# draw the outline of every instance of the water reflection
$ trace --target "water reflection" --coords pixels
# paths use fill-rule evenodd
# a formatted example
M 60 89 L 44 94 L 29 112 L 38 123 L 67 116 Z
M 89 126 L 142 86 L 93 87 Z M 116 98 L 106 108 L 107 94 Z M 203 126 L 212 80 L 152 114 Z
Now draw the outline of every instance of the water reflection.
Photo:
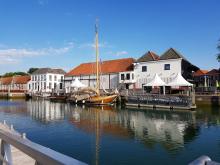
M 83 107 L 67 104 L 50 102 L 46 100 L 38 100 L 36 101 L 30 101 L 20 105 L 21 106 L 10 106 L 5 109 L 5 112 L 15 113 L 19 113 L 21 112 L 29 114 L 35 120 L 45 123 L 64 120 L 66 118 L 76 127 L 81 130 L 88 133 L 93 134 L 99 139 L 103 135 L 109 135 L 118 137 L 122 138 L 133 139 L 137 140 L 142 143 L 149 148 L 154 148 L 155 144 L 159 144 L 169 151 L 174 151 L 182 147 L 183 147 L 184 143 L 192 140 L 198 135 L 199 129 L 196 125 L 196 121 L 195 112 L 187 111 L 176 111 L 154 110 L 145 110 L 121 109 L 106 106 L 102 107 Z
M 185 144 L 191 143 L 193 141 L 200 135 L 200 127 L 197 121 L 206 120 L 213 120 L 214 116 L 211 111 L 207 111 L 207 115 L 203 115 L 198 109 L 198 112 L 184 111 L 147 110 L 126 109 L 122 109 L 114 107 L 82 107 L 64 103 L 56 103 L 45 100 L 31 100 L 27 102 L 21 101 L 0 103 L 0 112 L 30 116 L 33 121 L 41 122 L 43 124 L 48 124 L 56 122 L 56 128 L 59 127 L 64 134 L 69 125 L 74 130 L 69 129 L 70 132 L 66 133 L 67 138 L 69 135 L 72 139 L 80 132 L 84 132 L 86 137 L 93 137 L 91 140 L 93 159 L 92 163 L 97 165 L 102 164 L 100 158 L 109 154 L 104 147 L 105 145 L 105 141 L 111 139 L 109 142 L 113 139 L 118 139 L 121 143 L 129 141 L 129 145 L 136 143 L 151 151 L 151 150 L 158 151 L 158 146 L 170 153 L 175 154 L 182 150 Z M 62 139 L 63 133 L 61 137 L 59 134 L 52 134 L 58 137 L 53 137 L 53 139 Z M 61 123 L 64 123 L 68 125 L 64 128 Z M 76 143 L 78 142 L 73 140 L 69 143 Z M 51 130 L 56 133 L 58 129 Z M 84 137 L 84 135 L 80 135 L 80 137 Z M 217 121 L 215 114 L 215 120 Z M 50 128 L 48 127 L 44 129 Z
M 63 120 L 64 118 L 64 113 L 66 109 L 66 105 L 65 104 L 61 104 L 50 102 L 46 100 L 41 100 L 43 101 L 31 101 L 27 102 L 28 111 L 30 112 L 30 116 L 34 119 L 39 121 L 46 122 Z
M 93 133 L 98 130 L 100 134 L 107 134 L 120 137 L 129 138 L 134 138 L 145 144 L 146 146 L 151 148 L 158 143 L 168 150 L 175 150 L 183 146 L 185 137 L 187 137 L 188 129 L 193 129 L 192 125 L 195 124 L 195 115 L 193 112 L 187 111 L 172 112 L 168 111 L 150 110 L 140 111 L 124 109 L 125 110 L 105 110 L 105 108 L 100 109 L 96 108 L 87 108 L 83 109 L 79 107 L 72 109 L 72 118 L 69 119 L 75 126 L 87 132 Z M 198 131 L 198 130 L 195 126 L 195 130 Z

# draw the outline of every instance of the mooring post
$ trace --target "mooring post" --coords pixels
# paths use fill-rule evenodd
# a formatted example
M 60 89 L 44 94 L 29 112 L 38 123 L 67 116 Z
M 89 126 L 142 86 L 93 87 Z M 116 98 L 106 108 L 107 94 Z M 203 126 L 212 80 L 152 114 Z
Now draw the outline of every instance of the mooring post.
M 11 148 L 10 144 L 9 144 L 3 140 L 1 142 L 1 155 L 3 158 L 4 159 L 0 161 L 0 163 L 1 165 L 5 163 L 3 162 L 8 162 L 5 164 L 13 165 L 12 159 Z
M 26 139 L 26 133 L 22 133 L 22 136 L 21 134 L 22 139 Z
M 12 123 L 10 126 L 10 130 L 14 130 Z

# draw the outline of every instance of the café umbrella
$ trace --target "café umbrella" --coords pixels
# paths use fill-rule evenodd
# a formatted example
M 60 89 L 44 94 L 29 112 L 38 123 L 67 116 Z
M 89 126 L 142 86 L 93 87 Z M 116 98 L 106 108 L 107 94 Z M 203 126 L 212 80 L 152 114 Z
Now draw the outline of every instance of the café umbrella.
M 78 78 L 74 78 L 76 79 L 71 83 L 71 87 L 76 88 L 82 88 L 86 87 L 86 85 L 80 82 Z
M 177 75 L 171 82 L 166 85 L 167 86 L 192 86 L 194 85 L 190 83 L 184 79 L 180 73 L 177 74 Z
M 159 77 L 157 73 L 156 73 L 153 79 L 148 83 L 142 86 L 153 86 L 151 87 L 158 86 L 163 86 L 164 87 L 163 90 L 164 95 L 165 93 L 165 89 L 166 83 Z

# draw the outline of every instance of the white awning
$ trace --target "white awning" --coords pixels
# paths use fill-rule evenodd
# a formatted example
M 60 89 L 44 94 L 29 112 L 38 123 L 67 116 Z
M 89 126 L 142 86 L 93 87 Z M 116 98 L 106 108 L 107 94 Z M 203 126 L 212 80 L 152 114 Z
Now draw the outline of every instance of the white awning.
M 161 79 L 158 75 L 159 74 L 155 74 L 154 78 L 152 79 L 153 80 L 148 83 L 142 86 L 164 86 L 167 84 L 162 80 Z
M 81 88 L 86 87 L 86 85 L 80 82 L 78 78 L 77 78 L 71 83 L 71 87 L 77 88 Z
M 190 83 L 184 79 L 180 73 L 178 73 L 176 77 L 169 83 L 168 82 L 167 86 L 192 86 L 194 85 Z

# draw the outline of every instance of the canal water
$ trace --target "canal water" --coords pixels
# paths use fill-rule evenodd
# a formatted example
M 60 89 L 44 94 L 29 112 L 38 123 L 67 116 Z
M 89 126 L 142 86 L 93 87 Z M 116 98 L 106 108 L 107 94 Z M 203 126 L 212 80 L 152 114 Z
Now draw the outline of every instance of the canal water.
M 220 162 L 220 107 L 208 107 L 202 106 L 197 108 L 196 112 L 186 111 L 144 110 L 132 109 L 124 108 L 106 107 L 99 108 L 95 107 L 82 107 L 64 103 L 55 103 L 43 100 L 28 100 L 30 101 L 18 100 L 12 101 L 0 100 L 0 121 L 6 120 L 8 124 L 13 124 L 16 130 L 26 133 L 28 138 L 35 142 L 75 158 L 92 165 L 127 165 L 142 164 L 157 165 L 172 164 L 185 165 L 196 158 L 202 155 L 208 155 L 214 160 Z

